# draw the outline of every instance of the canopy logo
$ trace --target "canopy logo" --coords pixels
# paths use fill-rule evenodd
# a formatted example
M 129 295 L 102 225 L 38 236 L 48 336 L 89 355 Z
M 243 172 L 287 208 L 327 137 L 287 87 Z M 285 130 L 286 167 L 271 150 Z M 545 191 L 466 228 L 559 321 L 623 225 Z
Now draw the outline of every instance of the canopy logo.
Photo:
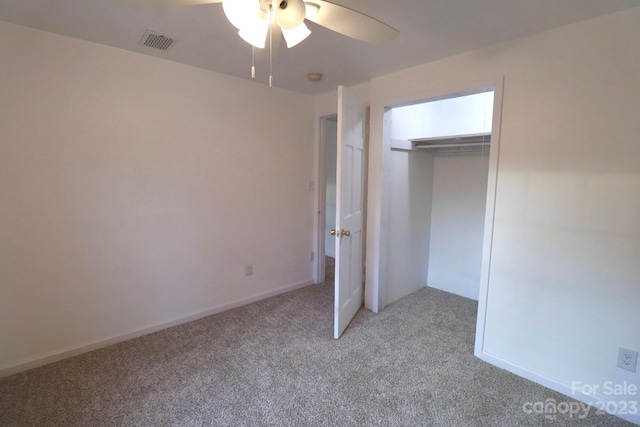
M 523 405 L 523 411 L 527 414 L 532 414 L 532 413 L 544 415 L 546 419 L 555 420 L 558 414 L 567 415 L 571 418 L 583 419 L 587 417 L 592 407 L 585 403 L 575 401 L 567 402 L 566 401 L 558 402 L 553 398 L 547 398 L 544 402 L 540 401 L 536 402 L 525 402 Z
M 553 398 L 549 398 L 543 401 L 533 402 L 524 402 L 522 409 L 527 414 L 536 414 L 543 415 L 548 419 L 554 420 L 560 415 L 581 419 L 587 418 L 593 408 L 595 416 L 607 413 L 619 416 L 624 415 L 640 415 L 640 406 L 638 400 L 634 397 L 639 394 L 639 388 L 637 384 L 626 382 L 616 383 L 612 381 L 608 381 L 601 384 L 591 384 L 578 381 L 572 381 L 570 394 L 596 398 L 594 402 L 586 403 L 575 401 L 557 401 Z M 608 397 L 605 399 L 595 397 L 599 395 Z

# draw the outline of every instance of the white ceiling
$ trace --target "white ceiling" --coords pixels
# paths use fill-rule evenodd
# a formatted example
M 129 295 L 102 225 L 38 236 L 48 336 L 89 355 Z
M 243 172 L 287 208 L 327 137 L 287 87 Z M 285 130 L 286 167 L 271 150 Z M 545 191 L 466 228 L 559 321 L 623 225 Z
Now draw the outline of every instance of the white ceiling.
M 280 48 L 274 59 L 274 86 L 310 94 L 318 94 L 334 90 L 338 84 L 350 85 L 366 81 L 373 77 L 471 50 L 632 7 L 640 6 L 640 0 L 337 0 L 333 2 L 365 13 L 400 30 L 400 35 L 387 46 L 372 46 L 335 33 L 312 23 L 307 24 L 312 31 L 311 37 L 292 49 Z M 244 78 L 250 78 L 251 48 L 237 36 L 237 30 L 226 20 L 220 4 L 167 7 L 127 7 L 122 0 L 0 0 L 0 20 L 120 48 Z M 149 29 L 178 40 L 170 50 L 164 52 L 138 45 L 143 33 Z M 268 62 L 259 61 L 257 65 L 258 81 L 267 82 Z M 325 74 L 322 82 L 310 83 L 305 76 L 312 71 Z

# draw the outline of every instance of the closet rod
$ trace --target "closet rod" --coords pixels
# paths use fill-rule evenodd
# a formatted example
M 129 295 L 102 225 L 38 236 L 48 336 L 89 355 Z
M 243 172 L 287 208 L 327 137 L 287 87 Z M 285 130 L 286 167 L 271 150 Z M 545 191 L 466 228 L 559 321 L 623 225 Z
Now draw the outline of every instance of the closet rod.
M 485 145 L 491 147 L 489 143 L 476 142 L 474 143 L 455 143 L 433 144 L 425 144 L 415 143 L 415 149 L 420 149 L 441 148 L 446 148 L 469 147 L 477 147 Z

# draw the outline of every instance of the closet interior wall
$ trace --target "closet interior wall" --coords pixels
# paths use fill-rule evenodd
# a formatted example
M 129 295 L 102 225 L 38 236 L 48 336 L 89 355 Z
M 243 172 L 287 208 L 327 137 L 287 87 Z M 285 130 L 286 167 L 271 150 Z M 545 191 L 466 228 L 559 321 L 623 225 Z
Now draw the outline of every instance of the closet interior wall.
M 439 153 L 435 155 L 434 164 L 430 234 L 430 247 L 428 255 L 428 274 L 426 285 L 477 300 L 480 284 L 489 159 L 489 154 L 486 150 L 457 153 Z

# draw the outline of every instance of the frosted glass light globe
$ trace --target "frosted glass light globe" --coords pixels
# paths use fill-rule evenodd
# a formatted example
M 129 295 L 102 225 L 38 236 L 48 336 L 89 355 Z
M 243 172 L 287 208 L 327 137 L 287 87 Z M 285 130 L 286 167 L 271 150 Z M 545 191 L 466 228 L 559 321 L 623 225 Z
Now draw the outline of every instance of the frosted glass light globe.
M 228 20 L 238 29 L 246 28 L 247 25 L 250 25 L 255 22 L 255 18 L 260 12 L 260 0 L 223 0 L 222 4 L 224 12 Z

